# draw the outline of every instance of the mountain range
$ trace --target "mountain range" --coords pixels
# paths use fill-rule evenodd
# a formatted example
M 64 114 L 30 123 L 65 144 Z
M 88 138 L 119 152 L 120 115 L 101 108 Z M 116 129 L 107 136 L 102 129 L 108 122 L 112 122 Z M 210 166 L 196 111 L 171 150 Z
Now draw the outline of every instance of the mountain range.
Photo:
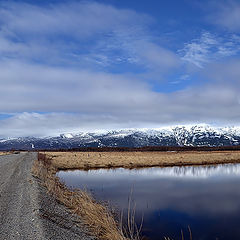
M 88 132 L 75 134 L 67 133 L 52 137 L 43 137 L 39 138 L 35 137 L 24 137 L 4 139 L 0 139 L 0 150 L 5 150 L 20 149 L 24 150 L 41 149 L 67 149 L 87 147 L 133 147 L 156 146 L 211 146 L 215 147 L 222 146 L 233 146 L 240 145 L 240 127 L 213 127 L 205 124 L 203 125 L 181 126 L 177 126 L 154 129 L 129 129 L 98 132 Z

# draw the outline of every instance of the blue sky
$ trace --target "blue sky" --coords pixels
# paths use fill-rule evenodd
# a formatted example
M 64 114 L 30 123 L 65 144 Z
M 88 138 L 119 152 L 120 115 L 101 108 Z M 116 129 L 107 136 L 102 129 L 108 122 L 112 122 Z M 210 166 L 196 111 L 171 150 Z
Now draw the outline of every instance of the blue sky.
M 193 0 L 147 1 L 128 0 L 50 1 L 0 1 L 0 137 L 35 136 L 57 135 L 63 132 L 75 132 L 122 128 L 155 127 L 170 125 L 203 123 L 221 125 L 239 125 L 240 115 L 239 107 L 240 97 L 240 2 L 232 0 L 206 1 Z

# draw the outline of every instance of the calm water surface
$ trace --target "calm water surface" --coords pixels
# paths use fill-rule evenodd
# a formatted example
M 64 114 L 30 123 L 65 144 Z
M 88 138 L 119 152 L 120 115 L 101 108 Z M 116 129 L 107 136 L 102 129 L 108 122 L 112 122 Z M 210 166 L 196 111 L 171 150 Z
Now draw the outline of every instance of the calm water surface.
M 117 169 L 113 170 L 102 170 L 81 171 L 77 170 L 73 171 L 62 171 L 57 174 L 69 187 L 85 188 L 92 192 L 95 198 L 102 201 L 109 201 L 109 203 L 120 210 L 127 211 L 129 198 L 131 195 L 132 206 L 136 204 L 136 214 L 137 222 L 140 223 L 142 216 L 144 216 L 143 229 L 143 235 L 152 240 L 157 240 L 162 239 L 166 236 L 176 239 L 180 239 L 180 233 L 182 229 L 188 240 L 188 226 L 190 226 L 194 240 L 240 240 L 240 164 L 229 164 L 207 167 L 182 167 L 160 168 L 152 168 L 136 170 Z

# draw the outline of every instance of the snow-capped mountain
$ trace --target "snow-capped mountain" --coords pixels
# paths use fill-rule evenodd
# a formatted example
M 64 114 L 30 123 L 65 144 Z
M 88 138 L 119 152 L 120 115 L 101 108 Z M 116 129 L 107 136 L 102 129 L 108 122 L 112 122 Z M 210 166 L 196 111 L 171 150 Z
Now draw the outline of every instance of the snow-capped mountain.
M 181 126 L 177 126 L 154 129 L 129 129 L 110 131 L 81 133 L 77 134 L 65 133 L 57 137 L 37 138 L 29 137 L 10 139 L 0 139 L 0 150 L 19 149 L 29 150 L 33 149 L 67 149 L 85 147 L 132 147 L 155 146 L 229 146 L 240 145 L 240 127 L 213 127 L 204 124 L 204 125 Z

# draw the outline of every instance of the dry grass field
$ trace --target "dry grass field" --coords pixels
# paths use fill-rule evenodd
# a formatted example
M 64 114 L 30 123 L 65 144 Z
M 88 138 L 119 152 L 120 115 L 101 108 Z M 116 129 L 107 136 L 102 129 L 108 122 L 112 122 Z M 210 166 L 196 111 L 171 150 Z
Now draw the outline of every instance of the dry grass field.
M 8 152 L 0 152 L 0 157 L 2 155 L 6 155 L 10 153 Z
M 118 167 L 129 168 L 154 167 L 155 166 L 163 167 L 168 166 L 201 165 L 219 164 L 228 163 L 240 163 L 240 151 L 224 151 L 202 152 L 193 151 L 191 152 L 46 152 L 47 157 L 51 159 L 53 165 L 58 169 L 84 169 L 109 168 L 116 168 Z

